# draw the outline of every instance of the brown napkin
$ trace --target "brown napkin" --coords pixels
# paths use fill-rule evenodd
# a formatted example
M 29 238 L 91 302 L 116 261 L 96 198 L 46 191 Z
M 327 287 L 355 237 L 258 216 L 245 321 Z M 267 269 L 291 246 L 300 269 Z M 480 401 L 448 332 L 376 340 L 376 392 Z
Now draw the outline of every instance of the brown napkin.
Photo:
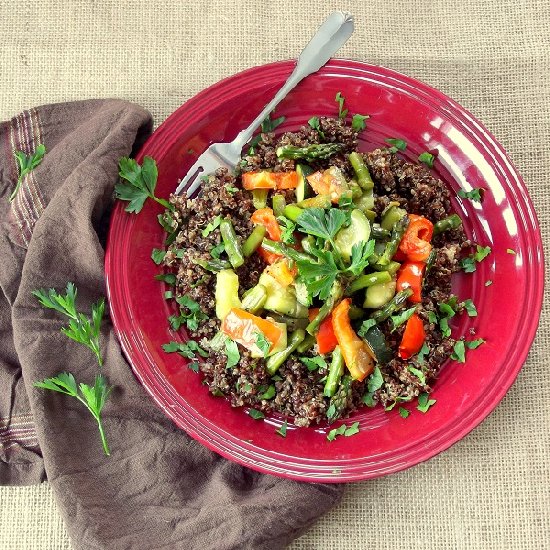
M 98 368 L 89 349 L 68 339 L 59 331 L 63 321 L 55 311 L 42 309 L 30 291 L 47 286 L 62 290 L 70 280 L 78 286 L 78 308 L 89 312 L 92 303 L 105 294 L 103 270 L 105 227 L 111 205 L 119 157 L 133 153 L 152 129 L 150 114 L 139 107 L 119 100 L 96 100 L 37 107 L 0 125 L 0 476 L 0 484 L 17 485 L 38 483 L 48 478 L 75 548 L 143 549 L 154 548 L 228 549 L 279 548 L 290 542 L 339 500 L 343 486 L 299 483 L 263 475 L 226 460 L 194 441 L 170 422 L 143 391 L 123 357 L 110 323 L 104 322 L 101 344 L 105 360 L 104 373 L 116 388 L 103 411 L 104 421 L 112 455 L 104 457 L 95 421 L 76 399 L 32 387 L 32 382 L 70 370 L 79 381 L 92 382 Z M 41 165 L 25 178 L 14 203 L 7 202 L 18 176 L 13 150 L 32 152 L 42 142 L 48 150 Z

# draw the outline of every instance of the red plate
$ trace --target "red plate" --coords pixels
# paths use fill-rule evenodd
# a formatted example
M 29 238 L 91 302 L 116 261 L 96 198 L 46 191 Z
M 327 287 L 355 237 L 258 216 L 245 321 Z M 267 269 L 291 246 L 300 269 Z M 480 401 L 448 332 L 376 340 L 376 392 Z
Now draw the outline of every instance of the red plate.
M 399 471 L 434 456 L 467 434 L 495 408 L 518 374 L 534 337 L 540 313 L 543 289 L 543 254 L 538 222 L 523 181 L 499 144 L 476 119 L 448 97 L 422 83 L 387 69 L 347 60 L 335 60 L 300 84 L 276 110 L 287 117 L 282 129 L 296 129 L 314 115 L 336 115 L 335 94 L 341 90 L 350 113 L 369 114 L 368 128 L 361 136 L 362 151 L 382 145 L 385 137 L 398 137 L 407 140 L 406 157 L 414 159 L 425 150 L 438 151 L 435 172 L 456 192 L 459 188 L 482 187 L 487 190 L 482 204 L 456 198 L 453 206 L 462 217 L 468 237 L 493 250 L 474 273 L 457 276 L 454 289 L 461 299 L 472 298 L 480 314 L 476 318 L 461 316 L 452 334 L 472 339 L 470 328 L 488 343 L 468 353 L 466 365 L 448 361 L 432 393 L 437 403 L 424 415 L 411 403 L 405 404 L 412 414 L 403 420 L 396 409 L 386 414 L 381 408 L 360 410 L 347 422 L 360 421 L 360 434 L 326 441 L 327 426 L 289 429 L 285 439 L 275 433 L 282 419 L 252 420 L 243 409 L 232 409 L 225 399 L 212 397 L 197 374 L 188 369 L 183 358 L 162 352 L 161 344 L 182 337 L 169 330 L 166 318 L 170 311 L 163 297 L 164 287 L 152 278 L 159 271 L 150 258 L 151 249 L 162 246 L 163 233 L 155 218 L 162 209 L 150 200 L 139 215 L 127 214 L 120 202 L 113 213 L 106 259 L 106 275 L 113 322 L 124 351 L 137 377 L 165 413 L 191 436 L 223 456 L 259 471 L 301 480 L 333 482 L 358 481 Z M 167 197 L 200 153 L 212 142 L 231 140 L 246 126 L 276 92 L 294 67 L 287 61 L 254 68 L 215 84 L 187 102 L 165 121 L 143 147 L 138 159 L 150 154 L 159 166 L 158 196 Z

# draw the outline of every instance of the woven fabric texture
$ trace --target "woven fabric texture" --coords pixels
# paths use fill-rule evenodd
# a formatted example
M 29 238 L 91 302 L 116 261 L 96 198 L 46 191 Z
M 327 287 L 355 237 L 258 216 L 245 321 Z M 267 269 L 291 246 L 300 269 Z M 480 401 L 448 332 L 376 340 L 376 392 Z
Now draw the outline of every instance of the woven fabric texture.
M 338 56 L 384 65 L 420 79 L 450 95 L 480 119 L 501 142 L 524 177 L 538 213 L 547 256 L 550 243 L 550 156 L 548 152 L 550 121 L 550 3 L 546 0 L 435 0 L 350 2 L 260 0 L 213 0 L 209 2 L 189 2 L 126 0 L 79 0 L 24 2 L 0 1 L 0 120 L 8 119 L 21 110 L 44 103 L 96 97 L 116 97 L 136 102 L 152 112 L 157 125 L 193 94 L 224 77 L 254 65 L 295 57 L 326 15 L 335 8 L 353 12 L 357 30 Z M 291 546 L 292 550 L 423 548 L 429 550 L 527 550 L 548 548 L 550 537 L 550 439 L 548 427 L 550 423 L 550 309 L 547 291 L 538 334 L 527 361 L 512 389 L 491 416 L 458 444 L 428 462 L 393 476 L 349 486 L 343 502 Z M 58 550 L 71 548 L 47 484 L 22 488 L 0 488 L 0 547 L 12 550 Z

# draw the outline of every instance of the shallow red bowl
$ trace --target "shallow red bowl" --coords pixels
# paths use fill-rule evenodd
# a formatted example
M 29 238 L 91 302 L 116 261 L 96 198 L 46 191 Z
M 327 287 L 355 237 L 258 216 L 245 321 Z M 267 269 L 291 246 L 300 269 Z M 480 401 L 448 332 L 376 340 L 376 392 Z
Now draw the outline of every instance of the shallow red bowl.
M 161 207 L 149 200 L 139 215 L 124 213 L 124 204 L 118 204 L 112 218 L 106 260 L 107 287 L 115 329 L 134 372 L 154 400 L 177 425 L 206 446 L 224 456 L 259 471 L 306 481 L 357 481 L 399 471 L 430 458 L 466 435 L 495 408 L 515 379 L 527 355 L 538 324 L 543 292 L 543 254 L 538 223 L 524 183 L 502 148 L 477 120 L 447 96 L 413 79 L 387 69 L 349 60 L 333 60 L 317 73 L 307 78 L 281 104 L 276 113 L 286 115 L 286 123 L 278 130 L 295 129 L 314 115 L 336 115 L 335 94 L 341 90 L 350 113 L 369 114 L 368 129 L 360 135 L 362 151 L 382 145 L 386 137 L 401 137 L 409 143 L 404 155 L 414 160 L 424 150 L 438 150 L 435 172 L 455 191 L 477 186 L 487 189 L 483 204 L 457 198 L 453 205 L 463 219 L 468 237 L 493 250 L 474 273 L 457 275 L 453 290 L 463 299 L 472 298 L 480 314 L 459 319 L 452 335 L 471 337 L 470 328 L 488 343 L 468 353 L 466 365 L 449 361 L 443 369 L 432 395 L 438 402 L 424 415 L 412 403 L 404 404 L 412 413 L 404 420 L 396 410 L 386 413 L 380 408 L 359 410 L 348 422 L 360 421 L 360 432 L 352 437 L 341 437 L 330 443 L 325 439 L 329 427 L 289 428 L 285 439 L 274 432 L 282 423 L 278 416 L 261 421 L 251 419 L 243 409 L 233 409 L 225 399 L 211 397 L 200 376 L 187 368 L 185 359 L 162 351 L 161 344 L 184 337 L 171 331 L 166 320 L 170 307 L 163 298 L 164 286 L 152 278 L 159 270 L 150 259 L 151 248 L 162 246 L 163 233 L 156 219 Z M 282 84 L 294 66 L 290 61 L 254 68 L 217 83 L 188 101 L 162 124 L 141 150 L 138 159 L 150 154 L 159 166 L 158 196 L 167 197 L 197 157 L 212 142 L 230 140 L 251 121 Z

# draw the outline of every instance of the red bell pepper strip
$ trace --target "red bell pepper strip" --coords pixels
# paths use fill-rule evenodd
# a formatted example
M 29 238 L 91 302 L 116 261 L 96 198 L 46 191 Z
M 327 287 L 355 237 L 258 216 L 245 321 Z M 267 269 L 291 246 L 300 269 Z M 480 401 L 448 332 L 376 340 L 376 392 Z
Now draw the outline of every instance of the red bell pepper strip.
M 299 179 L 296 171 L 286 172 L 279 172 L 260 171 L 256 172 L 245 172 L 242 176 L 243 187 L 248 190 L 259 189 L 292 189 L 297 187 Z
M 257 210 L 252 214 L 251 218 L 251 222 L 257 225 L 262 225 L 266 228 L 269 238 L 274 241 L 281 241 L 281 237 L 282 233 L 280 227 L 274 214 L 272 208 L 263 208 Z
M 266 249 L 261 246 L 256 250 L 256 251 L 265 262 L 269 265 L 271 265 L 284 258 L 284 256 L 271 252 L 267 251 Z
M 433 224 L 425 217 L 412 214 L 409 214 L 409 224 L 399 245 L 399 250 L 406 256 L 409 261 L 418 262 L 425 261 L 429 256 L 432 247 L 430 243 L 433 233 Z
M 351 298 L 346 298 L 340 302 L 332 312 L 332 325 L 346 365 L 353 379 L 362 381 L 364 379 L 374 371 L 374 359 L 371 351 L 367 344 L 357 335 L 351 326 L 349 315 L 349 311 L 351 303 Z
M 425 340 L 425 331 L 423 322 L 416 312 L 408 319 L 399 349 L 398 354 L 401 359 L 408 359 L 420 351 Z
M 414 293 L 408 298 L 410 302 L 417 303 L 421 303 L 421 294 L 423 273 L 426 264 L 421 262 L 405 262 L 398 271 L 397 282 L 397 292 L 410 288 Z
M 325 354 L 334 351 L 338 343 L 332 324 L 332 316 L 330 315 L 322 321 L 316 334 L 317 349 L 320 354 Z M 319 308 L 313 308 L 309 310 L 308 315 L 310 322 L 316 317 L 319 311 Z

